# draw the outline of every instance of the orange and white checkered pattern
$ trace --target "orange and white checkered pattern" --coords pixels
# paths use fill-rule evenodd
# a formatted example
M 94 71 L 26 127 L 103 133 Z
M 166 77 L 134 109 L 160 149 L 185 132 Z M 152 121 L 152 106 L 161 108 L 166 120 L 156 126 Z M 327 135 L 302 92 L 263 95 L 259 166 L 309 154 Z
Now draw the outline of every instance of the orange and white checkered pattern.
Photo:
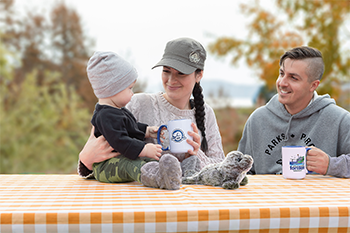
M 227 190 L 217 187 L 198 185 L 182 185 L 180 190 L 173 191 L 150 188 L 136 182 L 116 184 L 107 184 L 92 180 L 86 180 L 74 175 L 0 175 L 0 232 L 106 232 L 228 232 L 238 230 L 245 232 L 350 232 L 350 180 L 318 175 L 308 175 L 304 180 L 287 180 L 277 175 L 262 175 L 250 176 L 248 185 L 235 190 Z

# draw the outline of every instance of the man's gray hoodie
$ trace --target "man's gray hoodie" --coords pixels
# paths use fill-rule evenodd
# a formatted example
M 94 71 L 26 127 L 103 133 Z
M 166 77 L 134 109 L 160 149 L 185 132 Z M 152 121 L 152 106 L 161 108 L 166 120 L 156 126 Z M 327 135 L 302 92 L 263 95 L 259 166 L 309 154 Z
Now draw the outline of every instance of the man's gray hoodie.
M 327 175 L 350 178 L 350 112 L 336 105 L 334 100 L 328 95 L 319 96 L 308 106 L 297 114 L 292 115 L 287 112 L 283 104 L 279 103 L 277 93 L 266 105 L 259 108 L 254 111 L 247 121 L 237 150 L 250 155 L 254 158 L 254 164 L 250 172 L 252 174 L 281 174 L 282 170 L 281 159 L 281 147 L 294 145 L 301 146 L 314 146 L 322 150 L 329 155 L 330 161 L 327 172 Z

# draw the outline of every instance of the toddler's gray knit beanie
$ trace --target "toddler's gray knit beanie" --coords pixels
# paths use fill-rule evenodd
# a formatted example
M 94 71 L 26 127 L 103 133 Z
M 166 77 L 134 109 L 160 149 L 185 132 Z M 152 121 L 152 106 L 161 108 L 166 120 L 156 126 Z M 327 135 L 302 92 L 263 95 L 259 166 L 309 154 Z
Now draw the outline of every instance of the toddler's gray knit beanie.
M 97 98 L 105 98 L 113 96 L 118 93 L 125 89 L 129 86 L 136 80 L 138 75 L 136 70 L 130 63 L 126 61 L 115 53 L 111 52 L 106 52 L 96 51 L 93 55 L 89 60 L 87 66 L 87 75 L 95 94 Z

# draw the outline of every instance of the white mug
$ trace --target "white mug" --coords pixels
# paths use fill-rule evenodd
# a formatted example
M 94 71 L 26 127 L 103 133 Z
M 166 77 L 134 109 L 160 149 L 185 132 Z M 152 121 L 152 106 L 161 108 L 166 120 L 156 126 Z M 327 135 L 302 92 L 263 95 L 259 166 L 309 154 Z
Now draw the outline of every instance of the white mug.
M 158 144 L 162 145 L 162 150 L 164 151 L 169 150 L 173 153 L 185 153 L 189 150 L 193 150 L 192 146 L 186 142 L 186 139 L 189 139 L 193 140 L 193 138 L 192 137 L 188 135 L 188 131 L 193 131 L 192 127 L 191 126 L 192 121 L 189 119 L 177 119 L 179 120 L 175 120 L 169 121 L 167 125 L 161 125 L 158 130 L 157 137 Z M 166 128 L 168 131 L 169 147 L 165 148 L 164 148 L 160 140 L 160 135 L 163 128 Z
M 311 149 L 312 148 L 307 148 L 303 146 L 286 146 L 282 147 L 282 173 L 284 178 L 289 179 L 304 179 L 307 172 L 306 165 L 306 159 L 307 151 Z

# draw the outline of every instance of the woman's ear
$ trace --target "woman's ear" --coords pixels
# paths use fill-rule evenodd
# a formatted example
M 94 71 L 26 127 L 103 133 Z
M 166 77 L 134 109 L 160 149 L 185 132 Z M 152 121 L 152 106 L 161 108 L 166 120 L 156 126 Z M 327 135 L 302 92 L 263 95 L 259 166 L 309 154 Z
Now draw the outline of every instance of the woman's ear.
M 198 84 L 201 80 L 203 76 L 203 69 L 201 72 L 195 73 L 195 79 Z

